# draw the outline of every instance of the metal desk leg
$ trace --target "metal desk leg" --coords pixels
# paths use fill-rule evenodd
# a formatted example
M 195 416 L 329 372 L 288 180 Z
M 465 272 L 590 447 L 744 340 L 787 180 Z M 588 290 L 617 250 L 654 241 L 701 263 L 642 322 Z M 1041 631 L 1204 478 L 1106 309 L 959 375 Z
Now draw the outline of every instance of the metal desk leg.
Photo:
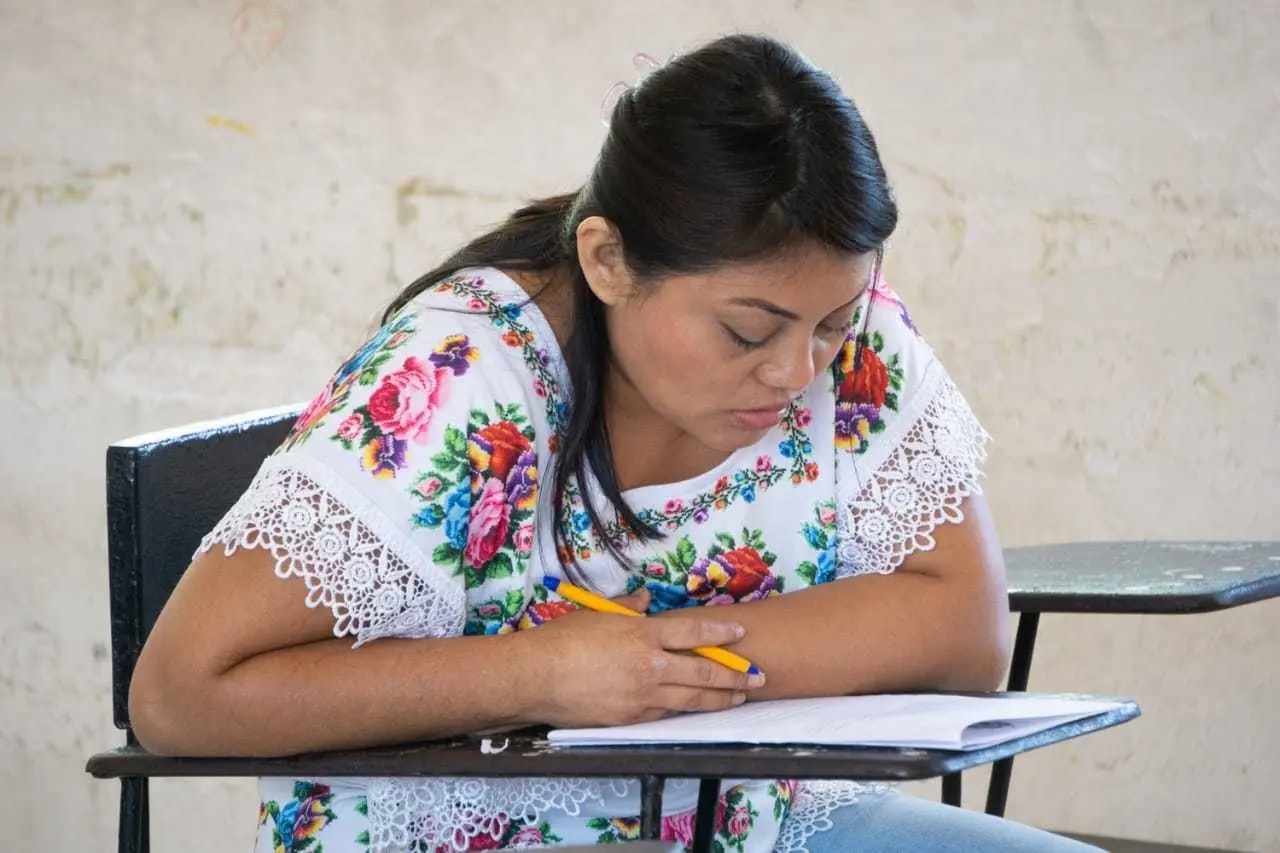
M 149 853 L 149 780 L 145 777 L 125 777 L 120 779 L 121 789 L 118 834 L 118 853 Z
M 640 835 L 643 840 L 656 840 L 660 837 L 663 795 L 665 779 L 661 776 L 647 775 L 640 778 L 641 786 L 641 796 Z
M 692 853 L 711 853 L 716 829 L 716 816 L 719 804 L 721 779 L 702 779 L 700 783 L 694 835 L 691 849 Z
M 944 804 L 960 808 L 962 799 L 962 775 L 959 773 L 953 773 L 944 776 L 942 780 L 942 801 Z
M 1020 692 L 1027 689 L 1040 615 L 1037 611 L 1022 614 L 1019 620 L 1008 682 L 1008 691 Z M 1007 803 L 1013 764 L 1013 757 L 996 761 L 992 769 L 986 805 L 986 814 L 1003 817 Z

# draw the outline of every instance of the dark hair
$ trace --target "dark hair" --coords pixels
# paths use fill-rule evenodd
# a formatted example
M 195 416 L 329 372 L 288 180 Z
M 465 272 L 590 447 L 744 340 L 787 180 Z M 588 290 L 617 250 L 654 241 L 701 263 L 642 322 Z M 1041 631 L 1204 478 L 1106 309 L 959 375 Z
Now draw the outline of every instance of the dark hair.
M 831 78 L 781 42 L 765 37 L 733 34 L 657 67 L 618 100 L 594 172 L 580 191 L 533 202 L 414 282 L 388 307 L 388 317 L 425 289 L 462 268 L 492 266 L 523 272 L 565 271 L 571 283 L 572 330 L 564 351 L 573 390 L 572 408 L 561 436 L 553 488 L 556 544 L 567 545 L 562 528 L 570 515 L 568 484 L 576 479 L 593 526 L 610 553 L 626 562 L 585 491 L 592 477 L 627 529 L 644 540 L 660 533 L 640 520 L 624 500 L 614 471 L 602 404 L 610 350 L 603 306 L 588 287 L 577 257 L 576 227 L 589 216 L 603 216 L 618 230 L 626 264 L 639 281 L 709 270 L 728 264 L 768 259 L 799 243 L 814 242 L 836 252 L 858 254 L 879 251 L 896 226 L 898 212 L 872 135 L 854 105 Z

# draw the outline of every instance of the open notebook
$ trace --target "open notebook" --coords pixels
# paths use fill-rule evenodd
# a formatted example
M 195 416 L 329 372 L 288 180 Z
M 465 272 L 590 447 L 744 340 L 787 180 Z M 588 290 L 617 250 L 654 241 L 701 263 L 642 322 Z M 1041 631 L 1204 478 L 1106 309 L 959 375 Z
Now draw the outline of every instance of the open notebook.
M 730 710 L 676 716 L 655 722 L 604 728 L 560 729 L 549 732 L 549 740 L 555 746 L 586 746 L 658 744 L 795 744 L 905 747 L 967 751 L 998 744 L 1123 707 L 1123 703 L 1080 698 L 1010 694 L 977 697 L 939 694 L 906 694 L 778 700 L 749 703 Z

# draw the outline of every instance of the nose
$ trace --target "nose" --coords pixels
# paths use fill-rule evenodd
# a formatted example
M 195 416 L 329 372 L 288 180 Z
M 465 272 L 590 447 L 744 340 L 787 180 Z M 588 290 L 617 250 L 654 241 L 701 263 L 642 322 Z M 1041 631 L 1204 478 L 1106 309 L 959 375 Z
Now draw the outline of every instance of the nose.
M 773 356 L 762 364 L 758 372 L 758 377 L 762 383 L 772 388 L 783 390 L 791 397 L 797 396 L 811 385 L 816 375 L 816 357 L 821 344 L 810 335 L 795 344 L 779 349 Z

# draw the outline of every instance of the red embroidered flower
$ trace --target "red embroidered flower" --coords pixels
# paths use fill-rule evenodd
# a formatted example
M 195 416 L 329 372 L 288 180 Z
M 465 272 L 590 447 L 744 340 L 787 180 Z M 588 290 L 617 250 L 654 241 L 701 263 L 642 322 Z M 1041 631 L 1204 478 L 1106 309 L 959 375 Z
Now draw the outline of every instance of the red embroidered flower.
M 889 374 L 887 368 L 876 352 L 870 346 L 863 346 L 861 352 L 861 368 L 845 376 L 840 392 L 842 401 L 851 402 L 871 403 L 877 407 L 883 406 L 890 382 Z
M 475 470 L 487 473 L 504 481 L 522 453 L 531 447 L 531 443 L 511 421 L 504 420 L 489 424 L 474 433 L 469 444 L 469 453 L 472 465 Z

